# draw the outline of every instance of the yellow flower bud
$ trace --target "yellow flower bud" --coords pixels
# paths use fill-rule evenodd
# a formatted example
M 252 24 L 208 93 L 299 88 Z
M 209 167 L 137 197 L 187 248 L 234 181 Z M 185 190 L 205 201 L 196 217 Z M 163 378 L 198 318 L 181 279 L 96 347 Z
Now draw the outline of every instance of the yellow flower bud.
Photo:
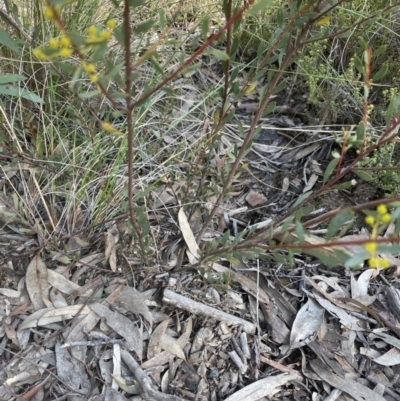
M 72 49 L 66 48 L 62 48 L 59 53 L 60 56 L 65 58 L 69 57 L 72 53 Z
M 379 262 L 379 267 L 381 267 L 383 269 L 387 269 L 390 265 L 388 260 L 386 259 L 381 259 Z
M 376 250 L 377 244 L 373 242 L 370 242 L 365 244 L 365 248 L 369 253 L 374 254 Z
M 54 18 L 54 12 L 52 8 L 50 7 L 45 7 L 44 11 L 44 15 L 46 19 L 51 20 Z
M 99 35 L 101 39 L 108 40 L 111 36 L 111 32 L 106 30 L 104 30 L 99 34 L 101 35 Z
M 107 21 L 107 27 L 111 29 L 115 28 L 116 24 L 115 20 L 113 19 L 111 19 Z
M 98 82 L 99 78 L 96 74 L 90 74 L 89 76 L 90 80 L 94 83 Z
M 62 36 L 60 39 L 61 46 L 66 47 L 67 47 L 71 44 L 71 40 L 66 36 Z
M 388 211 L 387 207 L 385 206 L 387 205 L 380 204 L 382 205 L 378 205 L 377 209 L 376 209 L 378 214 L 381 215 L 383 215 L 387 213 Z
M 377 268 L 378 266 L 378 262 L 377 258 L 373 257 L 368 260 L 368 265 L 373 268 Z
M 89 36 L 96 36 L 97 34 L 97 30 L 96 26 L 93 25 L 88 28 L 88 32 Z
M 382 222 L 383 223 L 388 224 L 386 223 L 390 223 L 391 219 L 391 215 L 389 213 L 385 213 L 387 214 L 382 215 L 380 219 Z
M 47 58 L 46 56 L 40 48 L 37 48 L 33 50 L 33 55 L 37 57 L 40 60 L 46 60 Z
M 84 66 L 85 69 L 88 74 L 94 74 L 96 70 L 95 66 L 92 64 L 88 64 Z
M 57 49 L 59 47 L 59 43 L 57 39 L 53 38 L 49 40 L 49 44 L 50 48 L 55 49 Z
M 368 225 L 373 226 L 375 222 L 375 218 L 372 216 L 367 216 L 365 219 L 365 221 Z

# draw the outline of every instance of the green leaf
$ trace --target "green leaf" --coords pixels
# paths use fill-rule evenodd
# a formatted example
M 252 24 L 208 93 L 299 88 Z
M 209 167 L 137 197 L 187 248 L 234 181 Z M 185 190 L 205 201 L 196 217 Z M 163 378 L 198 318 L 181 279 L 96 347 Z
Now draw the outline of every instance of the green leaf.
M 377 248 L 377 253 L 396 254 L 400 253 L 400 245 L 398 244 L 394 244 L 390 245 L 378 245 Z
M 273 92 L 273 96 L 274 95 L 278 93 L 284 89 L 285 89 L 287 82 L 284 80 L 280 82 L 275 88 Z
M 292 26 L 295 27 L 300 25 L 306 22 L 315 17 L 315 16 L 319 14 L 315 12 L 308 12 L 310 13 L 306 13 L 298 17 L 294 22 Z
M 261 0 L 254 3 L 249 9 L 246 14 L 253 15 L 259 14 L 261 12 L 271 5 L 272 1 L 273 0 Z
M 33 93 L 25 89 L 21 89 L 21 88 L 8 85 L 0 85 L 0 95 L 7 95 L 16 97 L 20 97 L 37 103 L 44 103 L 44 102 L 40 97 Z
M 388 66 L 385 64 L 383 64 L 379 70 L 373 75 L 372 80 L 374 82 L 376 82 L 383 78 L 387 73 L 388 71 Z
M 232 42 L 230 55 L 232 59 L 234 59 L 240 44 L 239 37 L 237 36 L 235 36 Z
M 354 59 L 354 64 L 356 68 L 359 72 L 360 74 L 364 75 L 365 73 L 365 69 L 362 61 L 358 55 L 354 55 L 353 61 Z
M 360 268 L 360 264 L 365 260 L 368 258 L 368 252 L 365 250 L 363 250 L 363 251 L 355 255 L 348 259 L 345 263 L 345 267 L 354 269 L 355 268 Z
M 152 54 L 151 56 L 150 54 L 149 60 L 155 69 L 159 74 L 163 74 L 164 71 L 162 66 L 154 56 L 154 54 Z
M 135 28 L 134 27 L 133 32 L 138 34 L 148 32 L 152 26 L 153 26 L 156 21 L 152 19 L 150 19 L 140 24 Z
M 328 267 L 336 267 L 340 265 L 342 263 L 340 259 L 336 257 L 335 253 L 333 249 L 325 248 L 314 248 L 316 249 L 311 249 L 307 250 L 307 254 L 309 254 L 317 258 Z
M 117 39 L 118 43 L 121 47 L 124 47 L 125 41 L 125 39 L 123 29 L 123 25 L 121 26 L 117 26 L 119 27 L 114 28 L 113 32 L 116 39 Z
M 396 235 L 400 235 L 400 219 L 398 219 L 395 221 L 395 225 L 394 234 Z
M 16 52 L 16 53 L 20 53 L 20 49 L 19 47 L 9 34 L 7 32 L 0 28 L 0 44 L 2 44 L 8 48 Z
M 332 185 L 329 189 L 331 190 L 336 189 L 342 190 L 343 189 L 347 189 L 353 186 L 352 182 L 348 181 L 347 182 L 343 182 L 339 184 Z
M 357 140 L 364 140 L 365 134 L 365 125 L 363 121 L 362 121 L 358 124 L 357 128 L 356 133 Z
M 276 106 L 276 102 L 273 102 L 269 103 L 262 113 L 262 117 L 265 117 L 270 114 L 273 113 L 274 110 Z
M 136 7 L 137 7 L 141 6 L 145 4 L 145 0 L 128 0 L 128 5 L 133 8 Z
M 228 114 L 223 120 L 221 124 L 221 128 L 222 127 L 226 124 L 234 117 L 235 111 L 236 110 L 231 110 Z
M 369 46 L 367 42 L 361 37 L 359 39 L 361 49 L 365 52 L 368 48 Z
M 305 193 L 300 196 L 296 201 L 293 206 L 294 207 L 295 207 L 300 204 L 310 196 L 313 192 L 314 191 L 309 191 Z
M 0 84 L 4 84 L 16 82 L 25 80 L 28 79 L 24 76 L 16 74 L 6 74 L 1 76 L 0 77 Z
M 214 49 L 208 51 L 205 53 L 213 56 L 217 59 L 221 61 L 226 61 L 230 60 L 230 59 L 229 55 L 225 52 L 220 50 Z
M 364 171 L 360 170 L 353 170 L 353 174 L 354 173 L 358 176 L 363 180 L 367 182 L 375 180 L 374 179 L 374 177 L 370 174 Z
M 381 46 L 373 52 L 373 56 L 371 57 L 376 58 L 378 57 L 386 51 L 387 47 L 386 45 L 383 45 Z
M 339 230 L 347 223 L 352 220 L 353 216 L 353 212 L 349 210 L 345 210 L 333 217 L 328 226 L 328 227 L 325 239 L 328 240 L 332 239 Z
M 106 78 L 111 79 L 115 77 L 124 66 L 124 64 L 122 63 L 118 63 L 120 64 L 112 65 L 107 66 L 108 72 L 105 76 Z
M 182 70 L 181 74 L 183 75 L 193 71 L 198 71 L 201 66 L 202 66 L 202 62 L 199 62 L 192 64 Z
M 302 214 L 302 216 L 306 216 L 315 210 L 315 206 L 311 204 L 309 204 L 305 206 L 300 209 Z
M 105 40 L 104 42 L 96 46 L 95 47 L 92 56 L 92 63 L 95 64 L 99 61 L 103 59 L 108 49 L 107 43 Z
M 280 9 L 278 9 L 277 15 L 277 19 L 278 27 L 282 29 L 283 28 L 284 20 L 283 11 L 280 7 Z
M 86 39 L 87 39 L 86 37 L 82 35 L 75 32 L 68 32 L 68 35 L 67 35 L 72 42 L 77 45 L 80 46 L 84 44 Z
M 210 17 L 206 16 L 204 17 L 203 17 L 200 23 L 201 29 L 201 31 L 203 39 L 205 39 L 208 37 L 209 27 L 209 18 Z
M 326 183 L 329 177 L 338 164 L 340 159 L 338 158 L 334 158 L 328 165 L 325 171 L 323 179 L 323 185 Z
M 94 90 L 92 91 L 79 93 L 78 96 L 82 99 L 89 99 L 91 98 L 99 95 L 99 90 Z

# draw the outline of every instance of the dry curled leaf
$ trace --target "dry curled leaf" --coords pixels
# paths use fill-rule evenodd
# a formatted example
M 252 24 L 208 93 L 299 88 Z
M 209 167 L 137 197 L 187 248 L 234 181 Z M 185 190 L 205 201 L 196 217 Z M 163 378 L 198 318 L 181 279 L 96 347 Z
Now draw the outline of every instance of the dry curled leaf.
M 37 311 L 41 309 L 46 308 L 46 304 L 45 300 L 50 303 L 49 298 L 49 290 L 48 275 L 47 268 L 39 254 L 37 254 L 32 260 L 28 266 L 26 273 L 26 287 L 33 306 L 34 310 Z

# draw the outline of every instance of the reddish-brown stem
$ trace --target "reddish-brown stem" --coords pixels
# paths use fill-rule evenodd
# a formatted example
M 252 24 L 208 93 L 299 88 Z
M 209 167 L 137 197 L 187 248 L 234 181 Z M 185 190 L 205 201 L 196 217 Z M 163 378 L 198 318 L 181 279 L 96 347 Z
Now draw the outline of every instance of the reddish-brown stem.
M 128 142 L 128 197 L 129 213 L 132 225 L 138 241 L 141 252 L 142 261 L 147 264 L 147 260 L 146 251 L 142 236 L 142 231 L 139 226 L 134 208 L 133 199 L 133 141 L 134 131 L 133 112 L 134 106 L 132 100 L 132 93 L 131 62 L 130 58 L 131 52 L 130 48 L 131 38 L 130 15 L 130 11 L 129 0 L 124 0 L 124 11 L 123 15 L 125 48 L 125 87 L 126 99 Z

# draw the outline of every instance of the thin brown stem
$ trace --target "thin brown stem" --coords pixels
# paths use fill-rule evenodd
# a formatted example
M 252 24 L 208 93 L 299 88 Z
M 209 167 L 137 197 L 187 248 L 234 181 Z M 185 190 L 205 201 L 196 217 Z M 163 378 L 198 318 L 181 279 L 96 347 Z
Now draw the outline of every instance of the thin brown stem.
M 133 111 L 134 107 L 132 97 L 132 83 L 131 72 L 132 74 L 130 55 L 131 55 L 130 48 L 131 39 L 130 16 L 130 11 L 129 0 L 124 0 L 124 11 L 123 15 L 124 23 L 125 53 L 125 92 L 127 96 L 126 101 L 127 118 L 128 144 L 128 197 L 129 213 L 132 225 L 138 241 L 141 252 L 142 261 L 147 264 L 146 250 L 144 244 L 142 236 L 142 231 L 139 226 L 134 208 L 133 199 L 133 142 L 134 130 Z

